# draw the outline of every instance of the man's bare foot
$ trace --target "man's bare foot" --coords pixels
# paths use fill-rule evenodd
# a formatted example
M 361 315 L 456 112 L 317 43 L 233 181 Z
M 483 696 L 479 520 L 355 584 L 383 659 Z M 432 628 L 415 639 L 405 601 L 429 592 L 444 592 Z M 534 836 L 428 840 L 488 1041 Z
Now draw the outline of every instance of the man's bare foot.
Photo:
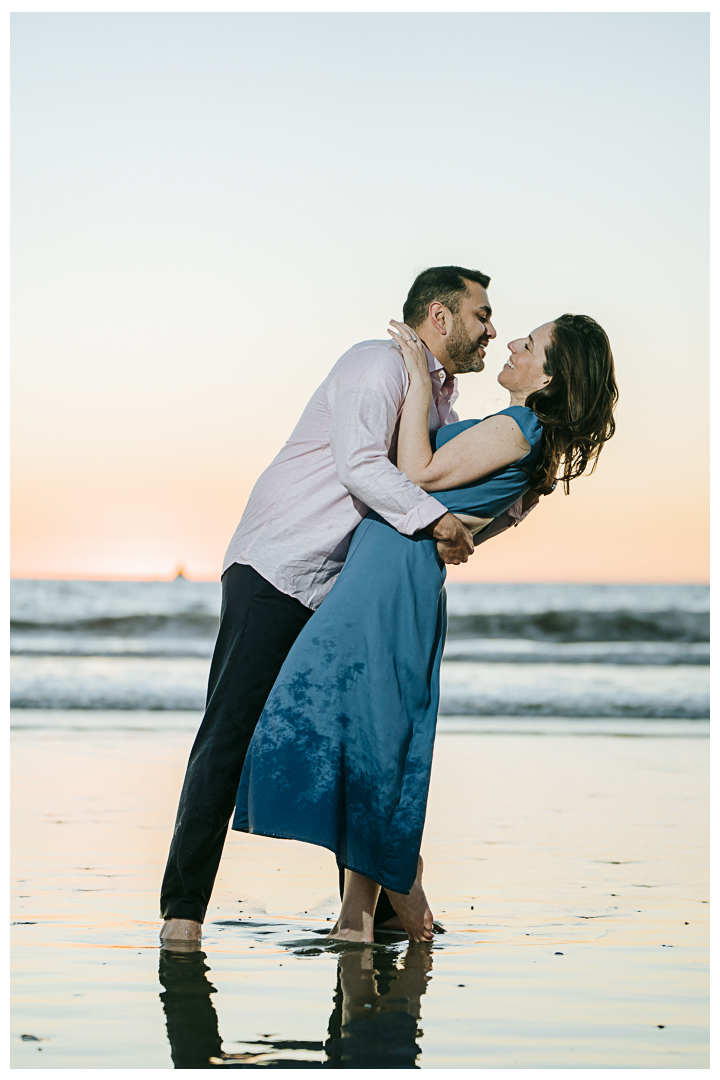
M 199 953 L 202 949 L 202 944 L 200 940 L 192 940 L 172 939 L 166 938 L 160 940 L 160 948 L 162 952 L 169 953 Z
M 389 899 L 411 941 L 433 941 L 433 916 L 422 886 L 423 860 L 419 857 L 417 875 L 409 895 L 394 892 L 386 888 Z
M 188 943 L 193 942 L 200 943 L 202 936 L 202 930 L 201 923 L 197 921 L 186 919 L 175 919 L 171 918 L 165 920 L 160 931 L 160 937 L 161 941 L 175 942 L 180 941 Z

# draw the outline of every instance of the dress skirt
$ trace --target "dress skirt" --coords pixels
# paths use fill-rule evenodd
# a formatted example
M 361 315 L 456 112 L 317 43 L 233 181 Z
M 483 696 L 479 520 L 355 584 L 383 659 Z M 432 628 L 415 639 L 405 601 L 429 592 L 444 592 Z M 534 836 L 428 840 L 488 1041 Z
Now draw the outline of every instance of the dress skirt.
M 439 670 L 446 629 L 445 569 L 437 555 L 436 543 L 428 536 L 406 537 L 372 513 L 362 521 L 354 535 L 343 571 L 325 601 L 296 640 L 282 668 L 253 737 L 240 783 L 233 829 L 310 842 L 334 851 L 341 866 L 357 871 L 393 891 L 409 893 L 416 875 L 429 785 L 439 694 Z

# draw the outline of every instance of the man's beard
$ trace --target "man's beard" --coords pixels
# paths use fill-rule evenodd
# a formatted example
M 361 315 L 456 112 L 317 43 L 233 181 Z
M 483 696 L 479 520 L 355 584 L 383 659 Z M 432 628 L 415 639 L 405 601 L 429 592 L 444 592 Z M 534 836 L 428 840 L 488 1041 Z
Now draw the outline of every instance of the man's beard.
M 453 362 L 457 373 L 476 372 L 482 371 L 485 366 L 484 359 L 480 357 L 477 351 L 480 340 L 473 343 L 463 323 L 459 317 L 454 317 L 450 334 L 446 343 L 446 351 L 448 356 Z

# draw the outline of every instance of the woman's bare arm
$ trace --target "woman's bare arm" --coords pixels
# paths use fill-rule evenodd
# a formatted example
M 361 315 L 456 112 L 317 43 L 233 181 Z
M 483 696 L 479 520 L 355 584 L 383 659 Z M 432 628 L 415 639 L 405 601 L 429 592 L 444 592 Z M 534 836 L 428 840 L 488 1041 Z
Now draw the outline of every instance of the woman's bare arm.
M 459 434 L 441 447 L 433 455 L 428 434 L 428 418 L 432 389 L 424 345 L 408 326 L 392 321 L 397 331 L 389 331 L 401 348 L 410 379 L 410 387 L 404 402 L 399 433 L 397 466 L 409 479 L 428 492 L 445 490 L 473 482 L 519 460 L 529 452 L 530 446 L 516 422 L 507 415 L 493 416 Z
M 483 478 L 519 460 L 529 452 L 530 447 L 516 422 L 509 416 L 492 416 L 477 425 L 462 432 L 439 448 L 424 468 L 413 468 L 410 473 L 398 462 L 398 467 L 415 483 L 427 492 L 446 490 L 462 486 Z
M 398 440 L 397 467 L 411 480 L 431 463 L 433 455 L 429 438 L 429 411 L 432 398 L 432 383 L 427 361 L 425 346 L 412 329 L 404 324 L 390 320 L 398 329 L 388 331 L 401 346 L 404 362 L 410 378 L 410 386 L 403 405 Z

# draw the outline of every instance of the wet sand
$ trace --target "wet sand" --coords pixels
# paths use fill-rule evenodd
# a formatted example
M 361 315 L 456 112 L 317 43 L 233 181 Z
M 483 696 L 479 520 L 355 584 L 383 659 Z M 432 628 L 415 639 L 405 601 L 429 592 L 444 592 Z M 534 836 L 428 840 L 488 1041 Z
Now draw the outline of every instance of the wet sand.
M 13 950 L 12 1066 L 16 1068 L 208 1068 L 217 1067 L 472 1068 L 708 1068 L 707 1015 L 707 738 L 464 733 L 438 735 L 424 850 L 428 896 L 447 932 L 428 948 L 386 938 L 373 948 L 328 944 L 323 936 L 339 907 L 333 856 L 321 848 L 231 833 L 199 954 L 174 954 L 158 949 L 157 893 L 192 731 L 187 717 L 184 730 L 86 731 L 21 730 L 14 733 L 12 918 Z

